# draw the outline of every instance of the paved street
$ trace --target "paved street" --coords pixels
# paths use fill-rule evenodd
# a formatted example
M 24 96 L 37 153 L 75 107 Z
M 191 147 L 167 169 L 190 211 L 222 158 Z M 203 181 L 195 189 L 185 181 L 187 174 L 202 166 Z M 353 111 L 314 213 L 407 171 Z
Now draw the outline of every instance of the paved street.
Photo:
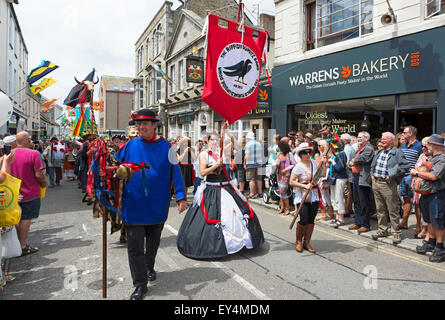
M 341 230 L 335 230 L 317 222 L 312 243 L 318 254 L 300 253 L 295 252 L 295 230 L 289 231 L 290 217 L 276 215 L 272 209 L 253 204 L 263 227 L 266 243 L 259 251 L 251 252 L 246 250 L 219 261 L 201 261 L 188 259 L 180 255 L 176 247 L 176 235 L 183 218 L 172 203 L 170 214 L 164 229 L 155 267 L 158 272 L 157 280 L 149 285 L 149 292 L 145 300 L 269 300 L 394 299 L 443 299 L 443 290 L 445 283 L 445 264 L 431 264 L 425 256 L 420 256 L 408 250 L 379 242 Z M 102 230 L 101 219 L 93 219 L 91 207 L 81 203 L 81 194 L 76 182 L 63 182 L 59 188 L 49 189 L 42 205 L 40 218 L 32 224 L 28 243 L 41 249 L 37 254 L 10 260 L 9 271 L 17 279 L 8 284 L 0 295 L 0 300 L 28 299 L 33 300 L 79 300 L 102 299 Z M 127 300 L 133 290 L 128 262 L 126 245 L 119 244 L 119 233 L 108 237 L 108 299 Z

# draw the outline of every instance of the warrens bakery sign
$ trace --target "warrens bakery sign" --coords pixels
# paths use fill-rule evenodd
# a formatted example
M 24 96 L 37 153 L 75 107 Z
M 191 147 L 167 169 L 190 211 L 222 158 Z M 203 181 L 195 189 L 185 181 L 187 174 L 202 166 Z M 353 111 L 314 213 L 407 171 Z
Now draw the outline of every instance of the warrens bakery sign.
M 324 83 L 329 83 L 329 85 L 343 85 L 345 79 L 350 79 L 349 83 L 353 83 L 357 81 L 368 81 L 367 79 L 371 80 L 369 76 L 380 74 L 382 76 L 376 79 L 387 77 L 384 73 L 404 69 L 407 67 L 407 60 L 411 55 L 411 60 L 410 67 L 416 67 L 420 65 L 420 55 L 419 51 L 414 53 L 408 53 L 404 56 L 398 55 L 397 56 L 385 57 L 367 62 L 357 63 L 350 65 L 342 66 L 305 73 L 304 75 L 290 76 L 289 79 L 291 87 L 295 86 Z M 330 81 L 339 79 L 344 80 L 337 82 L 328 82 Z M 364 77 L 359 79 L 351 79 L 356 77 Z M 306 89 L 312 88 L 317 86 L 310 86 Z
M 445 87 L 445 68 L 442 64 L 445 48 L 445 42 L 441 39 L 445 33 L 445 28 L 442 27 L 361 47 L 280 66 L 274 68 L 272 80 L 273 86 L 273 106 L 285 105 L 348 99 L 373 96 L 431 90 Z

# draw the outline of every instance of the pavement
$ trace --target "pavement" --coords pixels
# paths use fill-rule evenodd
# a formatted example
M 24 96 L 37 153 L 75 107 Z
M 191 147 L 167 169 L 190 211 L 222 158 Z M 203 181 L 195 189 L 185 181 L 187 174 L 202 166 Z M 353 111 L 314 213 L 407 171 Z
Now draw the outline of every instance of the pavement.
M 411 214 L 408 220 L 408 224 L 409 228 L 406 230 L 402 230 L 402 242 L 396 246 L 416 253 L 416 246 L 422 246 L 422 239 L 414 239 L 415 232 L 416 218 L 414 214 Z M 371 231 L 363 233 L 358 233 L 357 230 L 351 230 L 347 229 L 354 223 L 354 217 L 345 217 L 345 226 L 341 226 L 336 230 L 342 230 L 346 232 L 361 236 L 372 240 L 372 236 L 378 229 L 378 225 L 376 219 L 371 217 Z M 265 203 L 262 198 L 258 198 L 254 199 L 249 199 L 249 201 L 259 205 L 276 211 L 278 209 L 279 203 L 271 200 L 269 200 L 269 203 Z M 380 238 L 376 241 L 388 244 L 393 245 L 392 239 L 393 239 L 392 235 L 385 238 Z M 320 218 L 320 212 L 316 219 L 316 224 L 321 224 L 326 226 L 330 226 L 329 221 L 325 221 Z M 292 220 L 293 216 L 289 215 L 288 217 L 290 222 Z M 432 255 L 429 251 L 426 255 Z

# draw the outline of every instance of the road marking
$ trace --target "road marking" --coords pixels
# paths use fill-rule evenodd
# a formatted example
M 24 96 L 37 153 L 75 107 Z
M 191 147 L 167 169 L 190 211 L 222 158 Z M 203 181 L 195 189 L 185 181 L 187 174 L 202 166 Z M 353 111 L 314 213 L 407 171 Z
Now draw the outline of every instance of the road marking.
M 177 265 L 173 259 L 169 257 L 163 249 L 159 248 L 158 251 L 158 255 L 161 260 L 166 264 L 168 265 L 171 270 L 178 270 L 180 269 L 179 265 Z
M 342 235 L 340 235 L 334 232 L 328 232 L 324 230 L 320 230 L 324 227 L 317 226 L 315 229 L 320 232 L 338 237 L 351 242 L 364 246 L 369 247 L 378 251 L 407 260 L 413 262 L 417 263 L 430 268 L 443 272 L 445 272 L 445 269 L 433 265 L 429 263 L 423 261 L 417 258 L 393 251 L 383 247 L 383 243 L 381 247 L 377 244 L 364 242 Z
M 271 300 L 271 298 L 269 297 L 254 286 L 246 280 L 229 268 L 222 263 L 214 261 L 210 262 L 215 266 L 220 269 L 235 281 L 258 298 L 258 299 L 263 300 Z M 178 235 L 178 231 L 171 226 L 167 224 L 164 226 L 175 235 Z

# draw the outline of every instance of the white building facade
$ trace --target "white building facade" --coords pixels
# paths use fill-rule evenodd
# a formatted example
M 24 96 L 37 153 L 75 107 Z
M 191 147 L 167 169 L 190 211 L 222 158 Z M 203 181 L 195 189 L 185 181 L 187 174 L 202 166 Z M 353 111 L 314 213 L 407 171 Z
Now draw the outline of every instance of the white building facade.
M 291 130 L 305 130 L 317 134 L 325 122 L 345 132 L 356 133 L 365 129 L 378 138 L 383 131 L 399 132 L 407 125 L 413 125 L 418 128 L 421 137 L 437 132 L 445 132 L 445 125 L 437 120 L 445 118 L 445 79 L 444 74 L 445 52 L 442 38 L 445 33 L 445 0 L 394 0 L 388 1 L 382 0 L 276 0 L 275 45 L 275 64 L 273 80 L 273 112 L 272 127 L 277 129 L 278 133 L 285 134 Z

